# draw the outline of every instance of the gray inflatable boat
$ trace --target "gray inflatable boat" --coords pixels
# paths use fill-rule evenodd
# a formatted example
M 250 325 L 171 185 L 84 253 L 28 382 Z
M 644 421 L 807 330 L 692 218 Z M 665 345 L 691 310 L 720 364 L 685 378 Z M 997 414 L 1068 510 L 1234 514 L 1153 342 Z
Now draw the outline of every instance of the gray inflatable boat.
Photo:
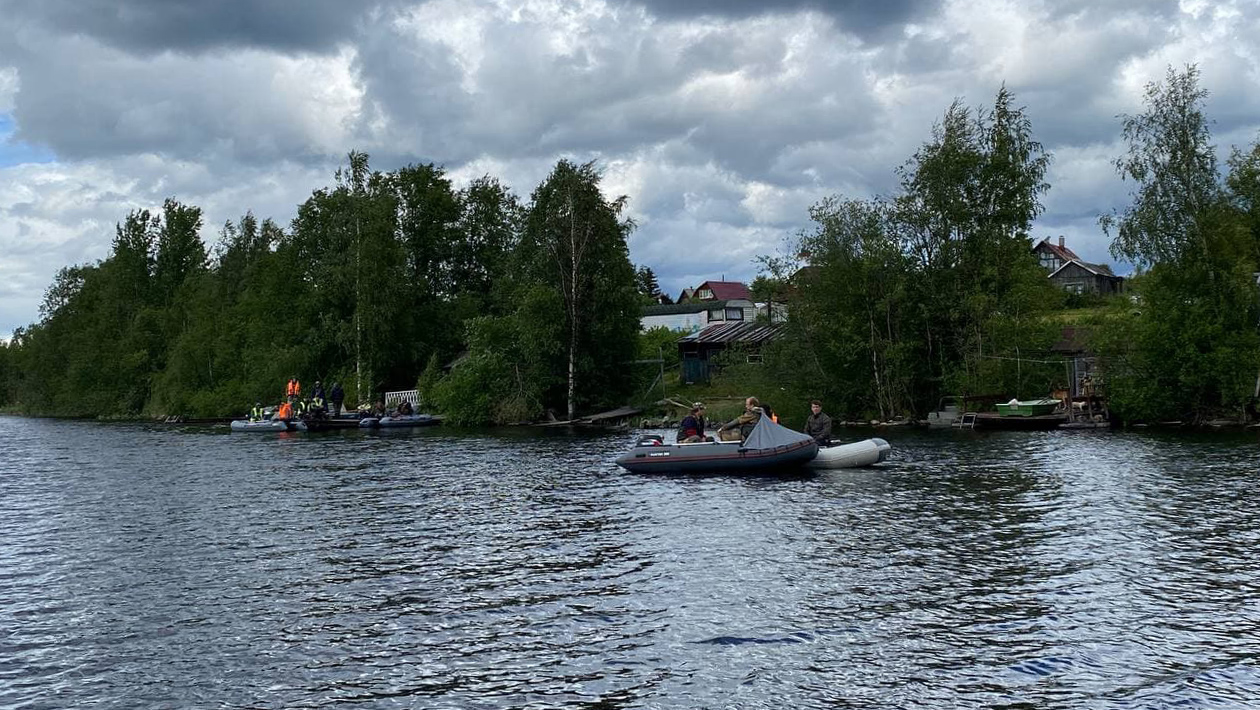
M 233 420 L 230 426 L 232 432 L 255 432 L 306 431 L 306 425 L 300 421 L 266 420 L 261 421 Z
M 364 428 L 397 428 L 431 426 L 440 423 L 441 419 L 428 414 L 415 414 L 417 415 L 387 416 L 379 418 L 371 417 L 360 420 L 359 427 Z
M 615 460 L 617 464 L 630 471 L 638 473 L 775 473 L 799 471 L 818 454 L 817 443 L 809 436 L 786 428 L 763 416 L 745 442 L 710 442 L 686 444 L 664 444 L 660 437 L 651 436 L 640 439 L 632 449 Z

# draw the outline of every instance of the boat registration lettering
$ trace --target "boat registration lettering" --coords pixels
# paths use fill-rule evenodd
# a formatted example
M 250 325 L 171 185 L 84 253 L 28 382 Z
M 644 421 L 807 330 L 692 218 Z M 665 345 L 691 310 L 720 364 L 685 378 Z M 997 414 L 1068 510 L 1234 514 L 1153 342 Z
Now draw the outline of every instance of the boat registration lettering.
M 647 455 L 650 457 L 668 457 L 671 453 L 667 451 L 663 451 L 661 452 L 652 452 Z

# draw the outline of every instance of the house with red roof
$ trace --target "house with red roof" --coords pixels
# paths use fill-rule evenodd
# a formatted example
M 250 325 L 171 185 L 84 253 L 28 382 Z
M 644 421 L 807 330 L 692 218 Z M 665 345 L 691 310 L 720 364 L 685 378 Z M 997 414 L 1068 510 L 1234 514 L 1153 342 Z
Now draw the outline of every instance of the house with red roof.
M 751 294 L 747 285 L 741 282 L 713 281 L 706 281 L 694 289 L 684 289 L 676 303 L 682 303 L 690 301 L 727 301 L 732 300 L 751 301 Z
M 753 322 L 757 317 L 758 307 L 751 299 L 751 293 L 747 286 L 741 282 L 707 281 L 697 287 L 684 289 L 675 304 L 649 306 L 644 310 L 641 325 L 644 330 L 656 327 L 663 327 L 684 332 L 694 333 L 716 323 L 741 322 Z

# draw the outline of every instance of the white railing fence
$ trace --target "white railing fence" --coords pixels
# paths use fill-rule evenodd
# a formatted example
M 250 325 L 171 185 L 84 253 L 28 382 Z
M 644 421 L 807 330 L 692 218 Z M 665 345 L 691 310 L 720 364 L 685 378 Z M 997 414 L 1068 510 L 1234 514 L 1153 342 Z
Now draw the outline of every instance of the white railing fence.
M 413 389 L 411 390 L 388 392 L 385 393 L 385 405 L 388 407 L 396 406 L 401 401 L 408 401 L 413 407 L 418 407 L 418 390 Z

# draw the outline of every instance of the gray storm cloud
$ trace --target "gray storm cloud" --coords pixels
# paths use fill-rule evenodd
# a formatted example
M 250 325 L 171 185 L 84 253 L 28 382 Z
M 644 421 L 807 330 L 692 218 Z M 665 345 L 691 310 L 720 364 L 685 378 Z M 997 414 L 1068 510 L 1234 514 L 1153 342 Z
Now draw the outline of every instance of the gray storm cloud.
M 1260 127 L 1260 72 L 1253 46 L 1260 19 L 1255 3 L 1093 2 L 865 2 L 858 0 L 664 2 L 406 0 L 214 3 L 197 0 L 0 0 L 0 125 L 13 149 L 0 146 L 0 336 L 35 318 L 39 294 L 60 266 L 99 258 L 107 252 L 115 223 L 135 207 L 156 207 L 168 196 L 206 207 L 209 242 L 222 222 L 248 210 L 286 222 L 307 194 L 331 182 L 332 172 L 350 149 L 367 150 L 380 170 L 415 162 L 437 162 L 462 181 L 490 172 L 526 197 L 559 157 L 601 161 L 608 192 L 627 195 L 639 228 L 630 239 L 632 259 L 653 269 L 671 294 L 701 277 L 752 278 L 755 254 L 773 254 L 808 224 L 807 206 L 830 194 L 867 198 L 896 190 L 896 170 L 925 139 L 952 99 L 983 108 L 1004 83 L 1031 117 L 1035 134 L 1055 156 L 1050 194 L 1036 236 L 1064 234 L 1087 260 L 1110 261 L 1096 217 L 1125 203 L 1129 187 L 1117 179 L 1109 161 L 1120 151 L 1118 115 L 1139 110 L 1142 86 L 1172 65 L 1199 63 L 1224 157 L 1231 142 L 1250 142 Z M 52 155 L 52 162 L 22 165 L 18 155 Z

